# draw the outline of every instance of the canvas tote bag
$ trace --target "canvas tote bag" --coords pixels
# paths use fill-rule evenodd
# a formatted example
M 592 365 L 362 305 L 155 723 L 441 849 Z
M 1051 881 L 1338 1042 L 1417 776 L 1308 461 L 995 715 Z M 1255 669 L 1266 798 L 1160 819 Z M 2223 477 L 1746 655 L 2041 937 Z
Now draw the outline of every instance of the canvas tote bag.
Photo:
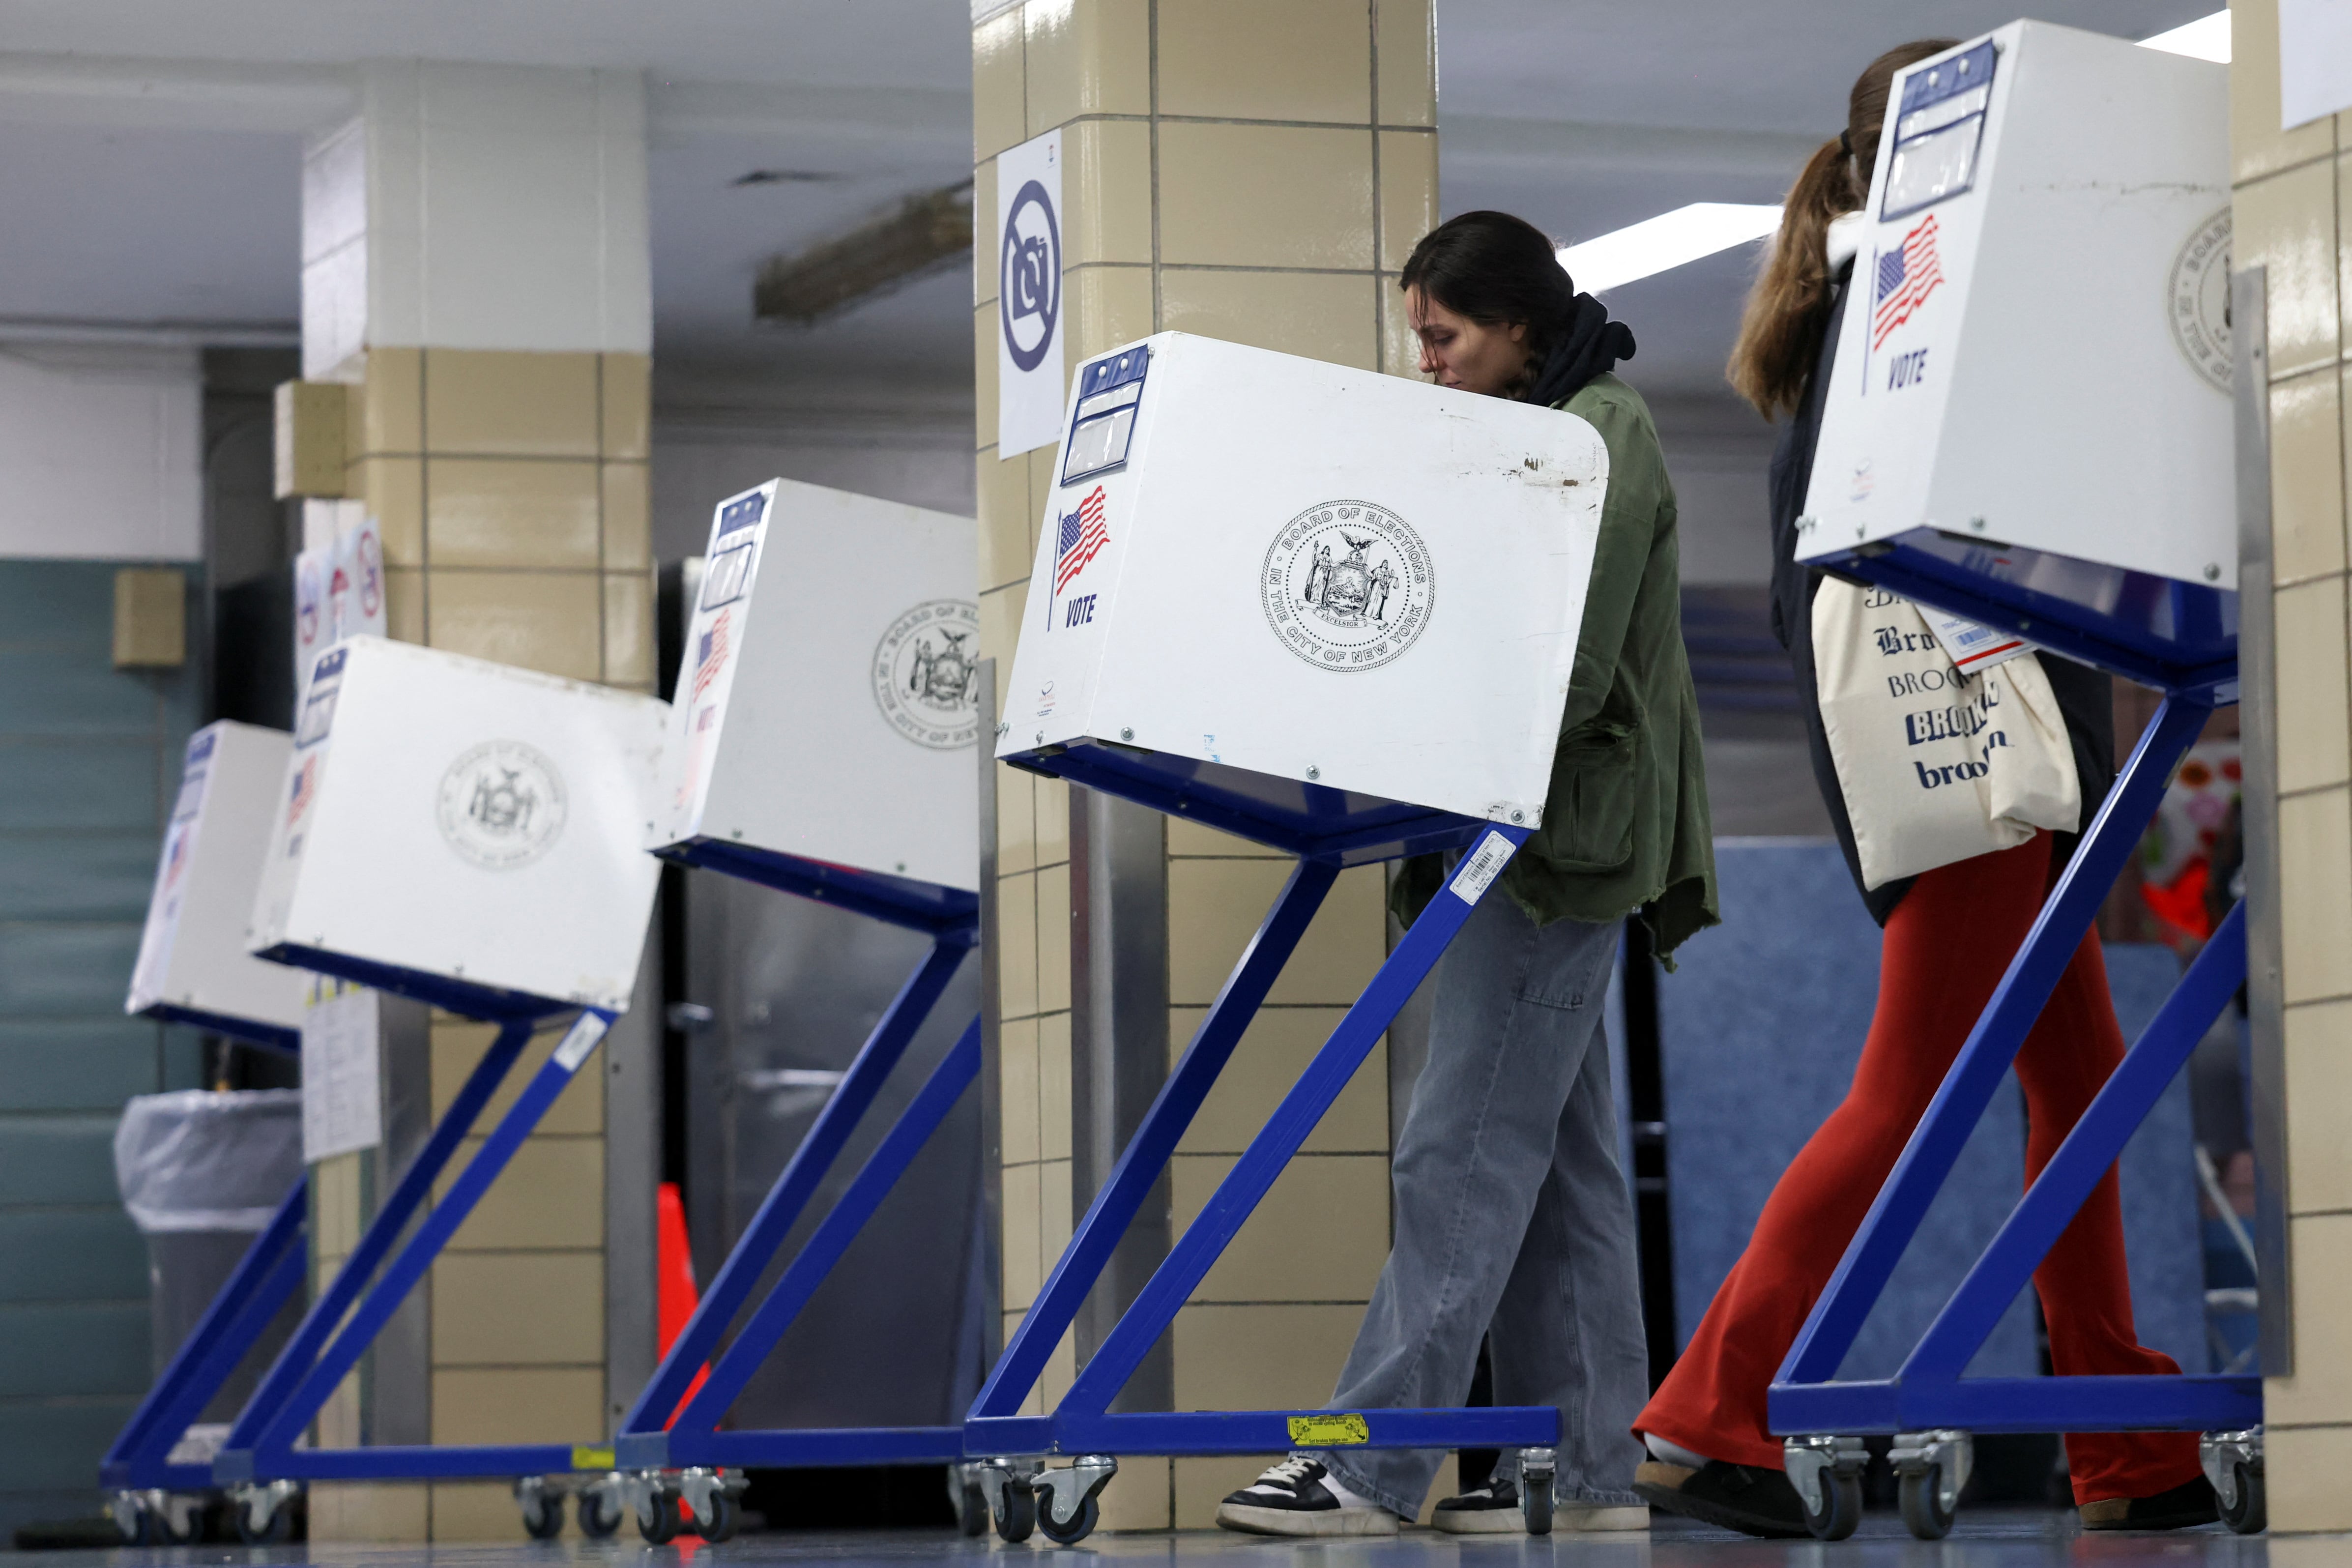
M 2081 814 L 2080 785 L 2062 712 L 2036 655 L 2023 654 L 1967 677 L 1959 673 L 1916 606 L 1891 593 L 1829 578 L 1820 584 L 1811 611 L 1821 715 L 1850 819 L 1864 884 L 1869 888 L 2027 841 L 2038 828 L 2075 831 Z

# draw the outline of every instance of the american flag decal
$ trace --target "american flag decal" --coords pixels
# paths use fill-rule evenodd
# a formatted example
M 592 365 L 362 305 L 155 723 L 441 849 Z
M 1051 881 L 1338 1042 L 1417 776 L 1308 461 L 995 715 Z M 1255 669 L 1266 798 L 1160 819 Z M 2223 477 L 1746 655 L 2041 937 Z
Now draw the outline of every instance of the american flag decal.
M 729 630 L 731 609 L 722 609 L 706 633 L 698 639 L 698 658 L 692 689 L 692 698 L 700 699 L 723 668 L 730 649 Z
M 1881 256 L 1877 264 L 1872 346 L 1877 348 L 1895 329 L 1911 318 L 1943 279 L 1936 251 L 1937 220 L 1931 214 L 1906 236 L 1900 249 Z
M 1105 491 L 1099 484 L 1084 499 L 1076 510 L 1060 519 L 1054 593 L 1058 595 L 1107 544 L 1109 539 L 1105 521 Z

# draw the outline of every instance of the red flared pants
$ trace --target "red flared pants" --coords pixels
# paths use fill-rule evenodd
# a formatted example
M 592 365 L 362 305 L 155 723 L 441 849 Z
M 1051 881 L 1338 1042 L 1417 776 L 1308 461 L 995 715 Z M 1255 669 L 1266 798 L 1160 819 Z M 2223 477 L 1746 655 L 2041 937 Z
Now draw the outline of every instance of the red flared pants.
M 1640 1417 L 1635 1428 L 1718 1460 L 1779 1469 L 1783 1447 L 1767 1426 L 1767 1389 L 1795 1337 L 2040 910 L 2052 878 L 2053 837 L 2044 832 L 2027 844 L 1927 872 L 1917 879 L 1885 925 L 1876 1009 L 1850 1093 L 1788 1167 L 1765 1205 L 1748 1247 L 1717 1292 L 1691 1342 Z M 2112 1167 L 2034 1275 L 2058 1375 L 2178 1373 L 2171 1358 L 2137 1344 L 2116 1173 Z M 2028 1111 L 2027 1182 L 2050 1160 L 2124 1053 L 2096 931 L 2086 934 L 2015 1061 Z M 2067 1447 L 2076 1502 L 2155 1495 L 2200 1474 L 2195 1434 L 2136 1433 L 2069 1436 Z

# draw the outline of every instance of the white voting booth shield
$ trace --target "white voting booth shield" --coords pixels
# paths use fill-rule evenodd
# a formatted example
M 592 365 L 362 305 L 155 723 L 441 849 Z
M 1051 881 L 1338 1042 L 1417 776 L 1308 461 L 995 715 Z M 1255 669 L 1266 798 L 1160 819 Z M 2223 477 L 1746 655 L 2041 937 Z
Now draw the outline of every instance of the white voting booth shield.
M 2228 310 L 2229 205 L 2226 68 L 2045 23 L 2019 22 L 1912 68 L 1896 79 L 1826 400 L 1797 552 L 1817 563 L 1867 552 L 1919 579 L 1873 578 L 1956 614 L 1990 620 L 1972 589 L 1986 580 L 2017 589 L 2031 639 L 2159 685 L 2155 668 L 2211 661 L 2235 634 L 2236 552 Z M 2100 657 L 2082 637 L 2121 645 Z
M 975 541 L 970 520 L 781 479 L 719 502 L 685 647 L 671 722 L 670 776 L 647 846 L 667 857 L 821 897 L 850 891 L 907 905 L 908 913 L 975 907 L 977 882 L 978 631 Z
M 1580 629 L 1608 474 L 1601 436 L 1575 416 L 1171 331 L 1110 353 L 1080 369 L 1045 515 L 997 742 L 998 757 L 1020 763 L 1051 753 L 1067 777 L 1160 775 L 1169 809 L 1290 848 L 1431 815 L 1538 826 Z
M 222 720 L 197 731 L 188 742 L 181 784 L 173 805 L 125 1011 L 197 1026 L 251 1043 L 293 1050 L 302 1019 L 306 977 L 298 971 L 254 958 L 245 949 L 247 924 L 277 813 L 291 742 L 282 731 Z
M 667 705 L 648 698 L 395 642 L 361 637 L 322 654 L 299 715 L 253 920 L 254 952 L 485 1016 L 511 1012 L 516 998 L 625 1011 L 635 977 L 659 869 L 639 847 L 656 811 Z

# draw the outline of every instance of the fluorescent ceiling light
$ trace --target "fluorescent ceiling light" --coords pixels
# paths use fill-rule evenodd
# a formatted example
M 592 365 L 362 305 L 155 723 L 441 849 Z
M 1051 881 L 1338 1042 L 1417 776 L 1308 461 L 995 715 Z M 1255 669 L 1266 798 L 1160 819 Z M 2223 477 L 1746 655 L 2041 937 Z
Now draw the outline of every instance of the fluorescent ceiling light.
M 2224 9 L 2140 41 L 2143 47 L 2224 64 L 2231 59 L 2230 13 Z
M 1580 291 L 1596 292 L 1670 269 L 1771 234 L 1779 227 L 1780 205 L 1698 202 L 1557 251 L 1559 259 Z

